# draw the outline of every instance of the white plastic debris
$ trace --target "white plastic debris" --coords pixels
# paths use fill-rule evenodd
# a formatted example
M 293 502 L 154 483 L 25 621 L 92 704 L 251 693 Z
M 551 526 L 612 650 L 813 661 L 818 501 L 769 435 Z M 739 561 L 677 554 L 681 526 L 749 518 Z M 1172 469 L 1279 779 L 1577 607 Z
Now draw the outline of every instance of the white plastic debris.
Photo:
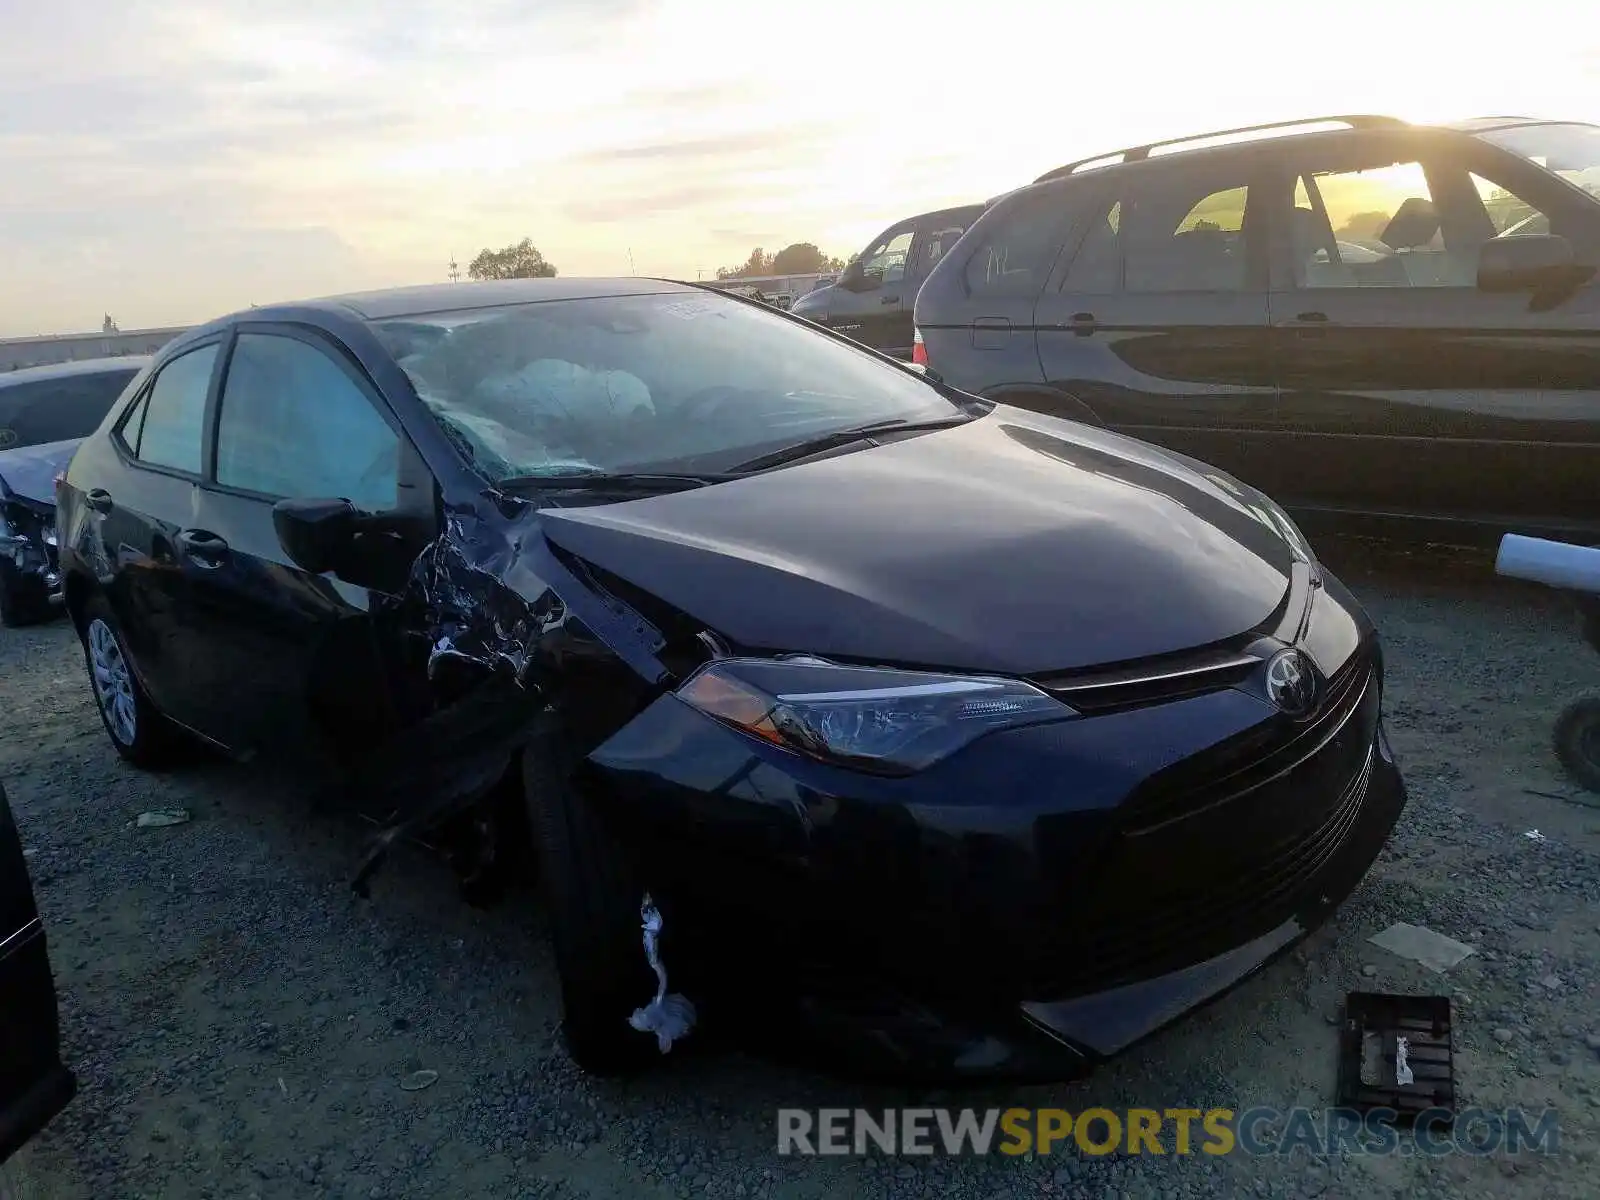
M 1475 948 L 1426 928 L 1403 923 L 1396 923 L 1368 939 L 1371 943 L 1400 956 L 1411 959 L 1436 972 L 1443 973 L 1476 952 Z
M 1409 1046 L 1408 1039 L 1402 1036 L 1397 1038 L 1396 1047 L 1396 1083 L 1401 1086 L 1406 1086 L 1414 1083 L 1414 1076 L 1409 1066 L 1408 1058 L 1409 1054 Z
M 429 1069 L 422 1069 L 414 1072 L 403 1078 L 400 1084 L 403 1091 L 419 1091 L 425 1089 L 435 1083 L 439 1077 L 438 1071 Z
M 647 892 L 642 899 L 641 912 L 644 948 L 648 961 L 658 980 L 658 988 L 651 1002 L 635 1011 L 629 1019 L 630 1026 L 638 1031 L 656 1034 L 660 1053 L 668 1053 L 674 1041 L 685 1037 L 693 1027 L 696 1017 L 695 1008 L 688 998 L 680 994 L 667 992 L 667 975 L 659 953 L 659 938 L 663 923 L 661 915 Z
M 1523 836 L 1528 839 L 1535 842 L 1542 842 L 1547 840 L 1546 836 L 1536 829 L 1532 829 L 1525 832 Z
M 193 815 L 186 809 L 171 809 L 146 811 L 138 815 L 136 825 L 140 828 L 156 828 L 173 826 L 189 822 Z

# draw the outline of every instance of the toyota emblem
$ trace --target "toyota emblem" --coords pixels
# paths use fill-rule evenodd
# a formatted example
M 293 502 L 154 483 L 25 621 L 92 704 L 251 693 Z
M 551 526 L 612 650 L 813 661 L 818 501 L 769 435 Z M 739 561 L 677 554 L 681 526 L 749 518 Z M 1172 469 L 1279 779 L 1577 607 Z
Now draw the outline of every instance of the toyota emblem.
M 1318 686 L 1315 669 L 1307 656 L 1298 649 L 1290 648 L 1278 652 L 1267 664 L 1266 683 L 1269 700 L 1283 713 L 1294 718 L 1305 717 L 1316 706 Z

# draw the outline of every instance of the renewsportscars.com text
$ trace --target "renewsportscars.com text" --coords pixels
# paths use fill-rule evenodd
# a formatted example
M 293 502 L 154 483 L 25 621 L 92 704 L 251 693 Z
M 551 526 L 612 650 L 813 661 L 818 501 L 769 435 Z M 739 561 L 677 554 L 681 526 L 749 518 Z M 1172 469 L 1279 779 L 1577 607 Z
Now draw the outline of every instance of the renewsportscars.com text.
M 1314 1154 L 1413 1155 L 1555 1153 L 1559 1150 L 1559 1125 L 1554 1111 L 1469 1109 L 1454 1115 L 1442 1108 L 1424 1111 L 1406 1137 L 1395 1129 L 1393 1110 L 1251 1108 L 1240 1112 L 1224 1108 L 1111 1109 L 1096 1107 L 1075 1113 L 1065 1109 L 779 1109 L 777 1150 L 780 1155 L 957 1155 L 1077 1153 L 1096 1156 L 1118 1153 L 1133 1155 L 1287 1155 L 1298 1149 Z

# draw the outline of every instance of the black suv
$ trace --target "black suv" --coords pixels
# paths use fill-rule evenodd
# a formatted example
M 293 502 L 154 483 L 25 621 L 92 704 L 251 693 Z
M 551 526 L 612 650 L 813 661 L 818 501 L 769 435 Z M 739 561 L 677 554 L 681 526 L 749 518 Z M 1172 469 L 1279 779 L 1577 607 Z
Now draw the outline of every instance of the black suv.
M 1475 542 L 1514 530 L 1594 541 L 1600 523 L 1600 126 L 1505 117 L 1428 127 L 1360 115 L 1255 127 L 1137 147 L 1059 168 L 994 203 L 924 283 L 915 305 L 916 355 L 956 387 L 1025 408 L 1100 424 L 1214 464 L 1277 498 L 1306 522 Z
M 984 209 L 982 203 L 921 214 L 890 226 L 831 283 L 794 300 L 792 312 L 840 332 L 863 344 L 902 359 L 911 358 L 913 342 L 912 308 L 921 283 Z

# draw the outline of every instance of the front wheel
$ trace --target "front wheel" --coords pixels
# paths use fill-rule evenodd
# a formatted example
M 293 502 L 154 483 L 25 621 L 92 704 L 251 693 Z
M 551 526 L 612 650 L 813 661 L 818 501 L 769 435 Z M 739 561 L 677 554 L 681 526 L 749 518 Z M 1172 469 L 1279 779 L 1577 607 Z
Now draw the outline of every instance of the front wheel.
M 175 730 L 155 708 L 134 673 L 125 644 L 117 629 L 114 617 L 103 596 L 95 595 L 86 603 L 83 618 L 83 637 L 86 665 L 99 715 L 117 753 L 125 760 L 142 768 L 153 768 L 169 762 L 177 739 Z
M 1560 761 L 1572 778 L 1589 791 L 1600 793 L 1600 697 L 1588 697 L 1572 703 L 1558 717 L 1554 736 L 1555 750 Z
M 653 997 L 658 983 L 643 949 L 640 914 L 642 890 L 636 870 L 624 848 L 611 836 L 574 783 L 560 753 L 546 753 L 556 734 L 531 744 L 524 752 L 524 781 L 531 822 L 538 841 L 539 867 L 549 914 L 563 1003 L 562 1035 L 569 1054 L 582 1069 L 598 1075 L 626 1075 L 642 1070 L 660 1055 L 655 1038 L 630 1026 L 629 1016 Z

